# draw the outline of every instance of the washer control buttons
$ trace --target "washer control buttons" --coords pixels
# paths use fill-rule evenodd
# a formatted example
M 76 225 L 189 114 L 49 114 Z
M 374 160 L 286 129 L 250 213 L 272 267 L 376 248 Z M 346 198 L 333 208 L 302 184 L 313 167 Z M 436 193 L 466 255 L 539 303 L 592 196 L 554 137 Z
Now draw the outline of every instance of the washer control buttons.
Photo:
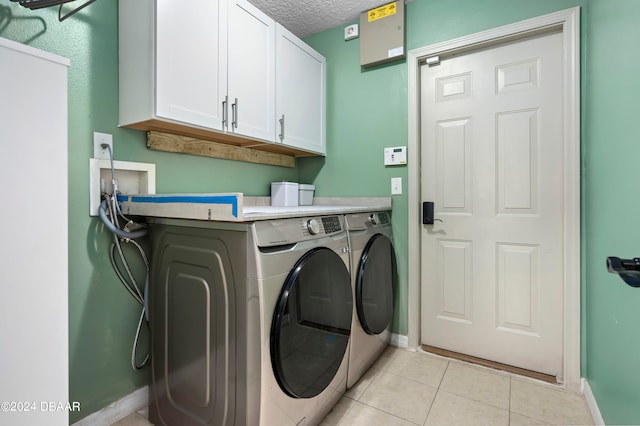
M 379 220 L 381 225 L 385 225 L 390 223 L 390 220 L 388 212 L 379 212 L 378 215 Z
M 311 219 L 306 222 L 306 227 L 308 231 L 311 235 L 315 235 L 319 233 L 321 230 L 320 226 L 320 222 L 316 219 Z
M 323 216 L 322 221 L 324 228 L 325 233 L 329 234 L 330 233 L 338 232 L 342 230 L 341 224 L 338 216 L 330 216 L 328 217 L 324 217 Z

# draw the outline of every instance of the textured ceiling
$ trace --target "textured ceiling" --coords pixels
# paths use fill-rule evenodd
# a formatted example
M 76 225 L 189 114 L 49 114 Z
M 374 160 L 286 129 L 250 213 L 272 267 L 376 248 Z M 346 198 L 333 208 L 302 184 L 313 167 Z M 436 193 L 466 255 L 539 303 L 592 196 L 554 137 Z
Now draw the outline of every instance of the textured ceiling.
M 300 38 L 326 30 L 358 19 L 361 12 L 389 3 L 391 0 L 248 0 L 266 14 Z

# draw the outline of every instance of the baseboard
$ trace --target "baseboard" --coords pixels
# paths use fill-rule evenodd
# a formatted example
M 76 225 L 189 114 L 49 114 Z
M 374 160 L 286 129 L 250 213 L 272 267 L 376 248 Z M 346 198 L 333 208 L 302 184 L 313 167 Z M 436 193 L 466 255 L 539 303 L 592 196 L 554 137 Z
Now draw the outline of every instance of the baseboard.
M 408 348 L 408 336 L 392 333 L 391 338 L 390 344 L 397 347 L 404 348 Z
M 149 398 L 149 387 L 145 386 L 118 400 L 98 411 L 76 422 L 71 426 L 107 426 L 147 406 Z
M 581 382 L 581 390 L 584 397 L 587 403 L 593 418 L 595 425 L 605 425 L 604 421 L 601 414 L 595 398 L 593 394 L 587 379 L 582 377 Z

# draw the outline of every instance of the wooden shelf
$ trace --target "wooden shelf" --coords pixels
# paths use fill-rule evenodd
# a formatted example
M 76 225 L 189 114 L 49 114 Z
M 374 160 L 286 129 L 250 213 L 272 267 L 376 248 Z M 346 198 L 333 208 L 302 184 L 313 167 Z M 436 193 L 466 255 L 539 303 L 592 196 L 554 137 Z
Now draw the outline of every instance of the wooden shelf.
M 296 158 L 301 157 L 320 156 L 316 154 L 279 144 L 253 140 L 235 135 L 186 126 L 181 124 L 166 122 L 159 120 L 148 120 L 130 125 L 126 127 L 147 131 L 147 145 L 149 149 L 210 157 L 293 168 L 296 164 Z

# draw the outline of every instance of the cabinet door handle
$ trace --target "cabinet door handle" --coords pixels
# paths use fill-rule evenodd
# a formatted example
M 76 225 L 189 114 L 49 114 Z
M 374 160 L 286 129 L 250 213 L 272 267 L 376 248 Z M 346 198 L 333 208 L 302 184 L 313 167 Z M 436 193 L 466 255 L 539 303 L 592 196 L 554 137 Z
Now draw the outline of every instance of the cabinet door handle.
M 222 103 L 222 127 L 223 129 L 227 128 L 228 124 L 228 114 L 227 110 L 228 96 L 224 96 L 226 97 Z
M 237 128 L 238 124 L 238 98 L 234 98 L 236 99 L 232 105 L 232 128 Z
M 285 117 L 283 113 L 282 116 L 279 120 L 281 131 L 279 135 L 280 140 L 282 143 L 284 139 L 285 127 Z

